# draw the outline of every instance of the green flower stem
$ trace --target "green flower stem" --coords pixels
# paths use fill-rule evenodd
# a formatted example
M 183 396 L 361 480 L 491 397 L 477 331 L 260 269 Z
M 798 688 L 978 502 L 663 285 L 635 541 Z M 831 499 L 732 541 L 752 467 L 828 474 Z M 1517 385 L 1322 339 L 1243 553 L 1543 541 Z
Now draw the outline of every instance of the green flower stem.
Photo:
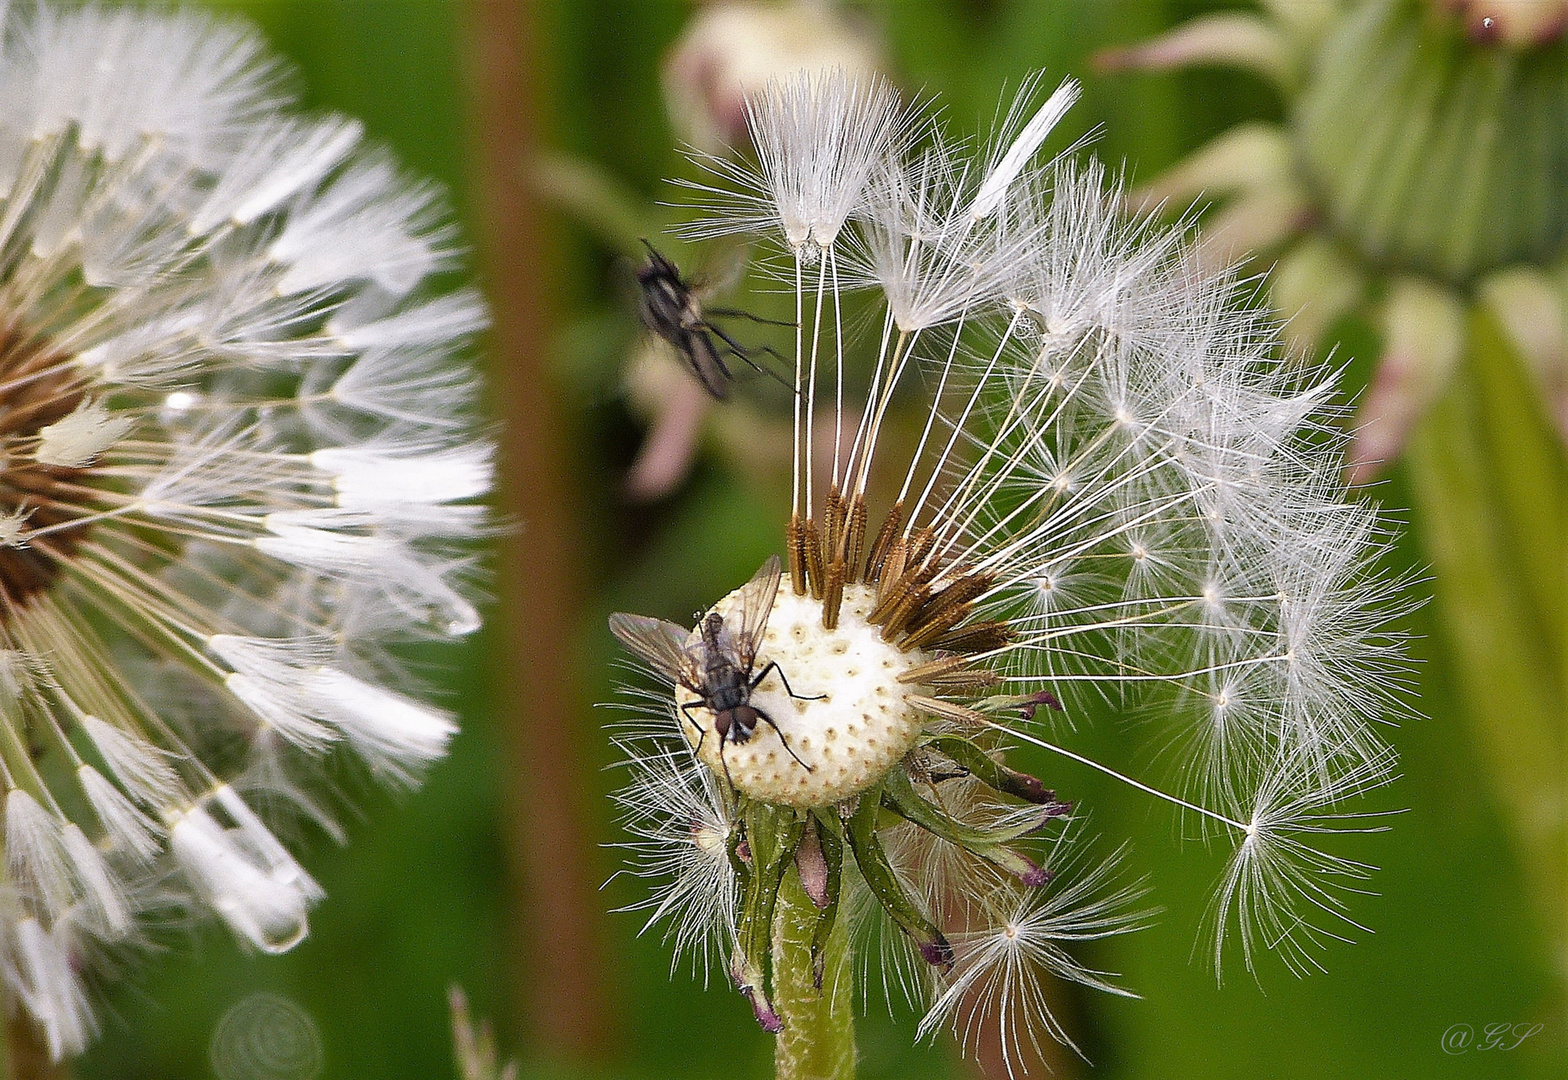
M 1534 438 L 1531 426 L 1541 422 L 1526 398 L 1509 408 L 1487 400 L 1509 385 L 1489 377 L 1510 359 L 1486 323 L 1475 324 L 1465 360 L 1448 391 L 1414 434 L 1405 457 L 1426 551 L 1433 564 L 1436 611 L 1494 801 L 1505 816 L 1546 937 L 1561 951 L 1568 948 L 1564 883 L 1564 695 L 1561 657 L 1552 654 L 1562 628 L 1550 625 L 1550 597 L 1559 594 L 1560 580 L 1536 581 L 1537 575 L 1562 573 L 1563 468 L 1559 451 Z M 1521 483 L 1533 488 L 1533 500 L 1520 499 Z M 1528 450 L 1545 446 L 1546 457 Z
M 773 1003 L 785 1026 L 776 1038 L 775 1067 L 777 1080 L 854 1080 L 856 1056 L 852 1002 L 852 976 L 846 919 L 837 919 L 823 950 L 823 977 L 820 991 L 813 977 L 812 938 L 820 914 L 803 889 L 793 865 L 784 875 L 775 910 L 773 946 Z

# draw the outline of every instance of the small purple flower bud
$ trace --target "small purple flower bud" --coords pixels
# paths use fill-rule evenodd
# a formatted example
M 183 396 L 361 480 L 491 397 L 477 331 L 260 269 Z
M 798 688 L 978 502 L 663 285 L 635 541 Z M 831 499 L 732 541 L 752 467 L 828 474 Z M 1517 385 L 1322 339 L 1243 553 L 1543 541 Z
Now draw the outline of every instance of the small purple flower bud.
M 767 1032 L 771 1034 L 776 1034 L 783 1030 L 783 1024 L 781 1019 L 764 997 L 758 994 L 755 989 L 750 987 L 741 989 L 750 1002 L 759 1025 Z
M 940 967 L 946 972 L 952 968 L 954 961 L 954 951 L 946 939 L 939 932 L 933 941 L 919 944 L 919 949 L 922 959 L 929 964 Z
M 1030 802 L 1041 803 L 1049 800 L 1053 796 L 1046 792 L 1040 780 L 1032 775 L 1017 772 L 1015 782 L 1018 788 L 1018 794 Z
M 1054 874 L 1051 870 L 1037 866 L 1019 876 L 1024 886 L 1037 887 L 1046 884 L 1053 878 Z
M 1063 705 L 1055 695 L 1047 691 L 1042 691 L 1030 696 L 1020 708 L 1021 717 L 1026 720 L 1033 720 L 1037 707 L 1044 705 L 1055 711 L 1064 711 Z

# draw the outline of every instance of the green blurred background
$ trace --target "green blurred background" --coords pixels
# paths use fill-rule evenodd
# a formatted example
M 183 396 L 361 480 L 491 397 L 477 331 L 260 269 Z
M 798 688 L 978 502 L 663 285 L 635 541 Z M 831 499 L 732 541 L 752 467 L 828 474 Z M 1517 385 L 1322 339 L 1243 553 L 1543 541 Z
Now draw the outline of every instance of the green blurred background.
M 670 499 L 634 506 L 621 482 L 643 430 L 621 391 L 621 367 L 638 334 L 626 300 L 624 265 L 589 231 L 546 208 L 501 205 L 524 190 L 527 133 L 495 123 L 495 62 L 516 63 L 516 106 L 541 146 L 599 165 L 646 203 L 675 196 L 662 181 L 684 166 L 659 89 L 659 64 L 692 6 L 651 0 L 541 0 L 520 6 L 397 0 L 232 0 L 213 4 L 257 23 L 297 68 L 304 104 L 359 116 L 413 171 L 436 177 L 449 191 L 474 247 L 473 272 L 501 306 L 494 410 L 507 427 L 508 458 L 548 452 L 567 481 L 564 506 L 535 503 L 514 474 L 502 496 L 520 522 L 506 558 L 551 535 L 576 564 L 562 569 L 566 597 L 544 598 L 514 578 L 537 560 L 499 566 L 498 590 L 511 603 L 469 647 L 444 658 L 452 704 L 465 718 L 451 754 L 426 787 L 405 799 L 358 794 L 344 849 L 317 838 L 304 861 L 329 898 L 316 910 L 309 939 L 285 957 L 242 952 L 220 926 L 169 935 L 168 952 L 129 970 L 110 994 L 104 1035 L 75 1070 L 80 1077 L 157 1080 L 214 1076 L 207 1056 L 215 1026 L 234 1005 L 258 990 L 278 992 L 302 1006 L 317 1023 L 327 1078 L 432 1078 L 453 1076 L 446 987 L 460 982 L 527 1076 L 726 1079 L 771 1075 L 770 1045 L 741 998 L 716 981 L 706 990 L 682 970 L 673 975 L 658 933 L 639 937 L 636 914 L 609 914 L 640 896 L 624 877 L 598 891 L 550 878 L 556 867 L 528 843 L 537 771 L 569 785 L 573 797 L 550 842 L 566 872 L 583 864 L 591 887 L 611 878 L 613 755 L 593 704 L 613 697 L 612 644 L 603 617 L 624 608 L 681 619 L 741 581 L 779 546 L 785 493 L 705 451 L 690 478 Z M 1353 913 L 1376 933 L 1326 953 L 1327 973 L 1300 980 L 1266 966 L 1260 988 L 1238 968 L 1219 986 L 1203 960 L 1197 926 L 1224 854 L 1179 842 L 1169 814 L 1136 794 L 1061 762 L 1035 763 L 1108 837 L 1133 839 L 1133 866 L 1148 872 L 1167 915 L 1153 929 L 1106 945 L 1093 963 L 1123 973 L 1142 1001 L 1064 994 L 1063 1009 L 1094 1066 L 1067 1064 L 1065 1074 L 1111 1078 L 1558 1077 L 1568 1074 L 1545 936 L 1477 760 L 1433 607 L 1415 614 L 1422 719 L 1393 736 L 1404 758 L 1402 781 L 1377 796 L 1380 808 L 1407 808 L 1391 831 L 1353 852 L 1383 867 Z M 856 7 L 881 34 L 889 65 L 904 86 L 943 102 L 956 130 L 978 131 L 1026 73 L 1084 80 L 1087 94 L 1068 120 L 1071 136 L 1097 130 L 1094 152 L 1148 177 L 1240 118 L 1278 118 L 1279 96 L 1242 73 L 1095 76 L 1086 58 L 1097 48 L 1149 36 L 1211 5 L 1118 0 L 881 0 Z M 863 1077 L 974 1076 L 947 1044 L 911 1046 L 915 1017 L 873 1004 L 859 1034 Z M 1515 1051 L 1445 1055 L 1439 1041 L 1451 1024 L 1546 1023 L 1545 1032 Z M 583 947 L 577 983 L 597 995 L 596 1003 L 576 997 L 541 956 L 541 942 Z M 561 643 L 552 676 L 514 655 L 532 619 Z M 1347 323 L 1350 384 L 1365 382 L 1370 329 Z M 1402 567 L 1422 567 L 1420 519 L 1394 553 Z M 1380 497 L 1390 507 L 1411 505 L 1398 467 Z M 522 234 L 497 228 L 497 214 L 536 215 Z M 531 898 L 568 899 L 548 918 Z M 548 715 L 528 715 L 541 699 L 565 703 Z M 537 424 L 555 443 L 527 446 Z

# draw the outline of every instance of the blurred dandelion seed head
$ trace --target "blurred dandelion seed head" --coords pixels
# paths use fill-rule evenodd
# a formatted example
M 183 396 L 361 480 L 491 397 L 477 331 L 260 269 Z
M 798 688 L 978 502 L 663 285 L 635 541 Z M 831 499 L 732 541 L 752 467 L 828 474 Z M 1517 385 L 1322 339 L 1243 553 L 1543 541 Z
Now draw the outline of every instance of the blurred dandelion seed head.
M 926 1006 L 921 1035 L 948 1025 L 970 1046 L 996 1024 L 1009 1068 L 1022 1067 L 1042 1037 L 1071 1043 L 1041 991 L 1047 977 L 1125 993 L 1070 953 L 1074 943 L 1131 930 L 1147 922 L 1143 885 L 1126 875 L 1124 849 L 1098 863 L 1083 854 L 1081 812 L 1007 758 L 1022 743 L 1114 777 L 1167 804 L 1234 853 L 1210 910 L 1216 968 L 1237 936 L 1248 969 L 1268 950 L 1302 972 L 1326 942 L 1357 929 L 1346 898 L 1372 868 L 1320 849 L 1324 833 L 1378 829 L 1348 816 L 1346 801 L 1392 778 L 1395 759 L 1378 728 L 1408 711 L 1402 585 L 1378 569 L 1386 534 L 1376 509 L 1346 498 L 1331 413 L 1332 375 L 1285 360 L 1249 283 L 1199 264 L 1189 233 L 1123 217 L 1117 185 L 1098 164 L 1038 153 L 1078 92 L 1029 80 L 992 141 L 972 155 L 881 84 L 840 75 L 803 74 L 768 87 L 749 106 L 757 161 L 714 160 L 694 234 L 761 233 L 788 261 L 779 275 L 796 296 L 794 481 L 783 574 L 758 604 L 768 568 L 709 612 L 696 629 L 618 614 L 611 627 L 671 690 L 639 698 L 658 707 L 620 734 L 633 779 L 623 796 L 636 872 L 654 882 L 650 922 L 666 918 L 677 950 L 721 956 L 767 1031 L 789 1030 L 773 1005 L 773 904 L 785 876 L 796 877 L 820 914 L 811 950 L 819 986 L 836 919 L 849 919 L 862 972 Z M 931 407 L 887 468 L 887 421 L 899 389 L 923 377 Z M 1074 731 L 1110 714 L 1130 715 L 1126 752 L 1104 761 L 1073 749 Z M 842 357 L 870 346 L 869 382 L 845 389 Z M 866 343 L 844 330 L 850 303 L 873 311 Z M 820 411 L 838 428 L 830 448 L 809 438 Z M 1162 777 L 1133 774 L 1151 758 L 1174 766 Z M 832 454 L 825 491 L 813 455 Z
M 455 724 L 424 701 L 399 652 L 407 643 L 456 637 L 476 629 L 473 540 L 486 532 L 492 453 L 473 412 L 477 375 L 461 354 L 487 317 L 477 294 L 431 286 L 455 261 L 455 237 L 437 193 L 364 144 L 356 121 L 292 114 L 280 67 L 245 26 L 190 13 L 15 5 L 0 23 L 0 721 L 5 887 L 0 890 L 0 977 L 37 1023 L 56 1058 L 80 1051 L 94 1029 L 87 986 L 152 923 L 178 911 L 217 914 L 247 945 L 277 953 L 303 939 L 319 889 L 262 815 L 311 820 L 338 836 L 319 790 L 325 756 L 341 752 L 380 780 L 406 787 L 443 754 Z

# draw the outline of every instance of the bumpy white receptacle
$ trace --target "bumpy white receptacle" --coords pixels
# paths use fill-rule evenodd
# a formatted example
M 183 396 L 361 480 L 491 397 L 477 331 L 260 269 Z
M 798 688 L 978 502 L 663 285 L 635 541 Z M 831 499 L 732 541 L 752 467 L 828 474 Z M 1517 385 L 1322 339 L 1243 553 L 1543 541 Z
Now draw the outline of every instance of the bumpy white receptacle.
M 708 767 L 729 777 L 735 788 L 751 797 L 773 803 L 805 807 L 828 805 L 862 792 L 894 767 L 915 745 L 926 719 L 906 702 L 906 695 L 919 689 L 897 682 L 897 675 L 930 658 L 917 650 L 905 653 L 881 639 L 878 628 L 865 621 L 875 603 L 874 589 L 859 585 L 846 585 L 837 629 L 823 629 L 821 601 L 794 595 L 787 574 L 782 581 L 753 670 L 756 674 L 775 661 L 798 698 L 790 697 L 777 671 L 771 672 L 753 693 L 749 702 L 768 716 L 778 729 L 760 720 L 748 741 L 720 740 L 713 726 L 713 714 L 702 707 L 680 712 L 684 732 Z M 732 593 L 714 606 L 731 626 L 738 625 L 737 594 Z M 696 694 L 677 688 L 677 705 L 699 701 Z

